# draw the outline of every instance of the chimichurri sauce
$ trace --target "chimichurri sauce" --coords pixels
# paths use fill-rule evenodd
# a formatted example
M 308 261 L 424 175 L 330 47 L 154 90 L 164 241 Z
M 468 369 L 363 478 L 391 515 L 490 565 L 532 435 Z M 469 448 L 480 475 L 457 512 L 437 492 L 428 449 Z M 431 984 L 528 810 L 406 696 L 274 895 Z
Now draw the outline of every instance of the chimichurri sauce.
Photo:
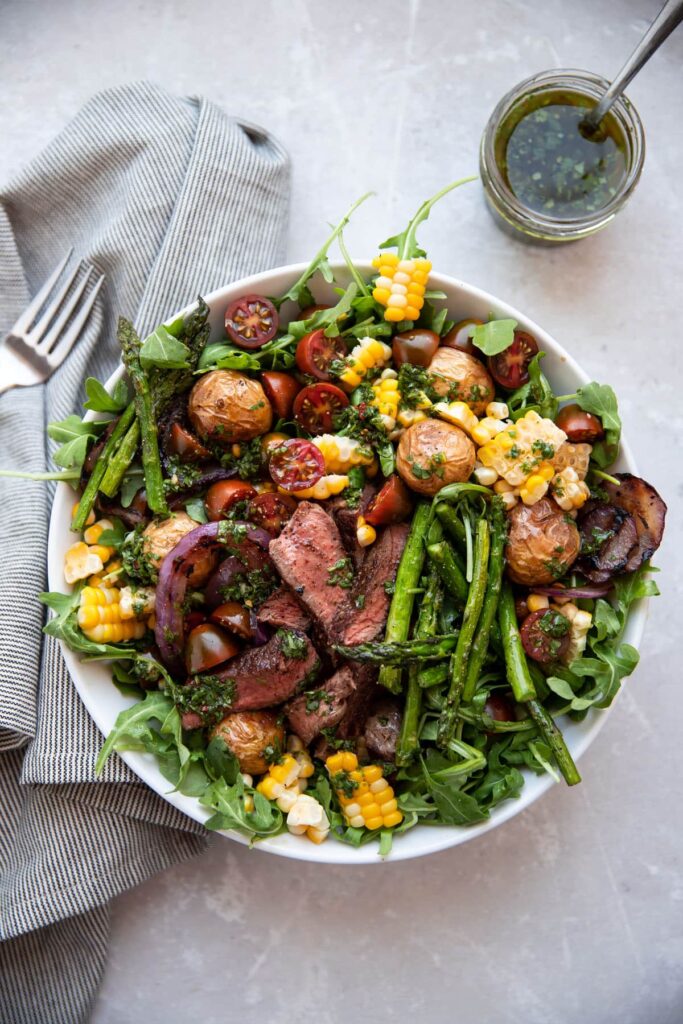
M 496 141 L 496 153 L 500 168 L 511 190 L 519 201 L 533 211 L 559 220 L 569 220 L 598 211 L 609 203 L 619 191 L 627 174 L 626 145 L 620 127 L 609 115 L 605 118 L 597 135 L 587 138 L 578 127 L 590 102 L 585 96 L 566 92 L 550 92 L 529 97 L 516 106 L 501 124 Z

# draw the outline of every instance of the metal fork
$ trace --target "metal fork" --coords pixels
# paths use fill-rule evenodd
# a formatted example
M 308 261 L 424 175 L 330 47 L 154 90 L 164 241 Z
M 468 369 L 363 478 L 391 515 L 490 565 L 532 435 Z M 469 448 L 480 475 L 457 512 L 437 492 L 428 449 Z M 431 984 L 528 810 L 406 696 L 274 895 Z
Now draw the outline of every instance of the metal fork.
M 82 333 L 104 280 L 104 275 L 100 276 L 87 296 L 83 297 L 95 268 L 87 266 L 79 281 L 80 261 L 62 283 L 58 284 L 73 252 L 71 248 L 26 309 L 18 319 L 0 347 L 0 393 L 17 386 L 29 386 L 44 382 L 63 362 Z

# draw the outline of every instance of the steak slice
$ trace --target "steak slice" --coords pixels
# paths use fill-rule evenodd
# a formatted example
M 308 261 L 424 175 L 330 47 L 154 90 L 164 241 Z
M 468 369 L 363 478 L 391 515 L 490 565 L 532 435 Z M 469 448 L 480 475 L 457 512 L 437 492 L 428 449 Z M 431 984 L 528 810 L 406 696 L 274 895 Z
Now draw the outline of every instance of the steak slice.
M 376 665 L 351 662 L 347 666 L 351 671 L 354 682 L 354 690 L 346 696 L 344 713 L 333 728 L 335 738 L 341 740 L 354 740 L 362 736 L 369 710 L 373 702 L 380 697 L 386 695 L 386 691 L 377 684 L 378 667 Z M 335 750 L 334 744 L 329 742 L 326 736 L 320 735 L 311 750 L 315 757 L 324 760 Z
M 343 543 L 357 570 L 362 566 L 365 558 L 366 550 L 359 545 L 357 539 L 357 520 L 359 515 L 363 515 L 377 492 L 376 487 L 371 483 L 366 483 L 361 492 L 357 507 L 350 508 L 343 494 L 336 497 L 327 503 L 325 509 L 333 518 L 339 530 Z
M 395 760 L 396 749 L 401 727 L 402 715 L 401 710 L 397 702 L 388 698 L 382 698 L 375 706 L 372 713 L 365 722 L 364 736 L 368 752 L 382 761 L 391 762 Z
M 230 711 L 253 710 L 279 705 L 293 696 L 301 687 L 314 679 L 320 664 L 317 652 L 308 638 L 302 631 L 295 634 L 304 646 L 303 657 L 293 657 L 287 654 L 283 648 L 286 639 L 292 638 L 278 632 L 264 645 L 246 650 L 232 660 L 221 670 L 212 674 L 226 684 L 231 683 L 234 687 L 232 700 L 226 709 Z
M 386 592 L 386 584 L 393 583 L 409 532 L 409 525 L 403 523 L 386 527 L 380 537 L 370 549 L 353 589 L 352 596 L 355 602 L 362 598 L 362 607 L 354 608 L 346 620 L 342 629 L 342 643 L 350 645 L 358 644 L 373 640 L 380 634 L 385 626 L 392 596 Z
M 308 746 L 324 729 L 336 726 L 344 716 L 357 688 L 353 672 L 348 665 L 344 665 L 317 689 L 301 694 L 290 701 L 285 709 L 290 729 Z
M 260 607 L 257 612 L 257 618 L 259 622 L 278 627 L 282 627 L 297 631 L 307 631 L 312 623 L 310 617 L 293 592 L 288 588 L 283 586 L 277 589 Z
M 320 506 L 307 501 L 302 501 L 278 538 L 270 542 L 269 553 L 282 579 L 295 593 L 330 638 L 337 639 L 342 622 L 348 618 L 353 610 L 350 591 L 334 582 L 335 570 L 338 579 L 348 565 L 348 557 L 335 522 Z

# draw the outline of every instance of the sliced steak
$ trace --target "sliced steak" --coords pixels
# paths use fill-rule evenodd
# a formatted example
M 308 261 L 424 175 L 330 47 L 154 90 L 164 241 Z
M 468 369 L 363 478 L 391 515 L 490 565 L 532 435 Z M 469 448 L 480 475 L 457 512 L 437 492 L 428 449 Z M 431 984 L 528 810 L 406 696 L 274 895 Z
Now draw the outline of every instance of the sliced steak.
M 298 636 L 305 646 L 303 656 L 295 658 L 287 655 L 283 649 L 286 637 L 278 632 L 264 645 L 246 650 L 232 660 L 221 670 L 212 674 L 225 683 L 233 683 L 233 698 L 225 710 L 254 710 L 281 704 L 292 697 L 302 687 L 315 679 L 320 663 L 317 652 L 306 635 L 299 631 Z
M 396 748 L 401 728 L 402 714 L 398 703 L 388 698 L 382 698 L 375 706 L 372 713 L 365 722 L 364 737 L 368 752 L 382 761 L 391 762 L 395 760 Z
M 279 537 L 270 542 L 269 553 L 282 579 L 290 587 L 331 639 L 338 639 L 342 622 L 346 621 L 354 610 L 349 589 L 342 587 L 335 580 L 341 581 L 348 564 L 348 555 L 342 543 L 338 528 L 331 517 L 319 506 L 303 500 Z
M 362 607 L 354 609 L 346 620 L 342 630 L 342 643 L 351 645 L 363 643 L 374 639 L 384 630 L 391 600 L 391 595 L 387 593 L 386 585 L 393 583 L 409 532 L 409 526 L 405 524 L 396 524 L 385 528 L 382 534 L 370 549 L 352 592 L 354 604 L 362 599 Z
M 279 587 L 260 607 L 256 615 L 259 622 L 277 627 L 281 627 L 305 632 L 310 628 L 311 622 L 310 617 L 293 592 L 288 587 Z
M 336 726 L 344 716 L 357 690 L 357 685 L 353 672 L 349 666 L 344 665 L 317 689 L 310 690 L 294 698 L 285 709 L 290 729 L 308 746 L 324 729 Z
M 580 517 L 579 524 L 581 539 L 581 553 L 574 566 L 594 583 L 605 582 L 617 573 L 624 570 L 634 549 L 638 544 L 638 536 L 635 519 L 629 513 L 615 505 L 605 504 L 594 504 Z
M 637 532 L 637 544 L 634 548 L 624 569 L 627 573 L 635 570 L 651 557 L 660 545 L 664 530 L 667 507 L 655 488 L 642 479 L 627 473 L 614 474 L 619 481 L 618 487 L 608 482 L 604 486 L 612 502 L 633 517 Z
M 359 545 L 357 539 L 357 520 L 359 515 L 363 515 L 378 491 L 372 483 L 366 483 L 362 490 L 358 504 L 354 508 L 350 508 L 343 494 L 336 497 L 326 504 L 325 511 L 330 513 L 338 528 L 345 547 L 352 559 L 357 571 L 362 565 L 365 558 L 366 550 Z
M 350 667 L 353 674 L 356 688 L 352 699 L 348 700 L 344 715 L 338 724 L 335 731 L 336 736 L 341 739 L 355 738 L 361 735 L 372 703 L 377 697 L 378 693 L 384 694 L 387 692 L 377 684 L 378 669 L 377 665 L 367 664 L 350 663 Z

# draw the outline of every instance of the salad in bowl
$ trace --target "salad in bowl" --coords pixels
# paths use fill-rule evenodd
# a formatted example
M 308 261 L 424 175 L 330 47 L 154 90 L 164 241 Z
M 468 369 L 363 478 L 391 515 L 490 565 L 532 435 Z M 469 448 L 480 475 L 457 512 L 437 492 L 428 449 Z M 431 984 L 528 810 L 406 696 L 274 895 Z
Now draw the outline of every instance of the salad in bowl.
M 310 264 L 277 295 L 246 290 L 220 309 L 203 299 L 141 340 L 128 320 L 118 321 L 123 367 L 106 386 L 91 378 L 85 382 L 88 416 L 49 426 L 51 437 L 69 439 L 55 455 L 60 477 L 78 488 L 62 568 L 65 586 L 41 596 L 53 613 L 44 628 L 83 661 L 100 661 L 129 700 L 103 745 L 99 765 L 113 752 L 143 751 L 152 756 L 170 789 L 195 803 L 208 827 L 260 841 L 286 835 L 299 844 L 377 844 L 383 857 L 414 827 L 482 828 L 538 777 L 581 781 L 565 732 L 607 708 L 638 661 L 637 649 L 625 640 L 634 603 L 657 592 L 649 563 L 662 538 L 666 506 L 652 485 L 632 473 L 616 472 L 621 428 L 616 397 L 609 385 L 586 381 L 570 394 L 556 394 L 536 335 L 511 316 L 450 314 L 447 293 L 416 239 L 417 229 L 450 186 L 422 205 L 403 232 L 380 246 L 372 263 L 354 263 L 346 253 L 342 219 Z M 342 252 L 339 265 L 328 260 L 334 242 Z

